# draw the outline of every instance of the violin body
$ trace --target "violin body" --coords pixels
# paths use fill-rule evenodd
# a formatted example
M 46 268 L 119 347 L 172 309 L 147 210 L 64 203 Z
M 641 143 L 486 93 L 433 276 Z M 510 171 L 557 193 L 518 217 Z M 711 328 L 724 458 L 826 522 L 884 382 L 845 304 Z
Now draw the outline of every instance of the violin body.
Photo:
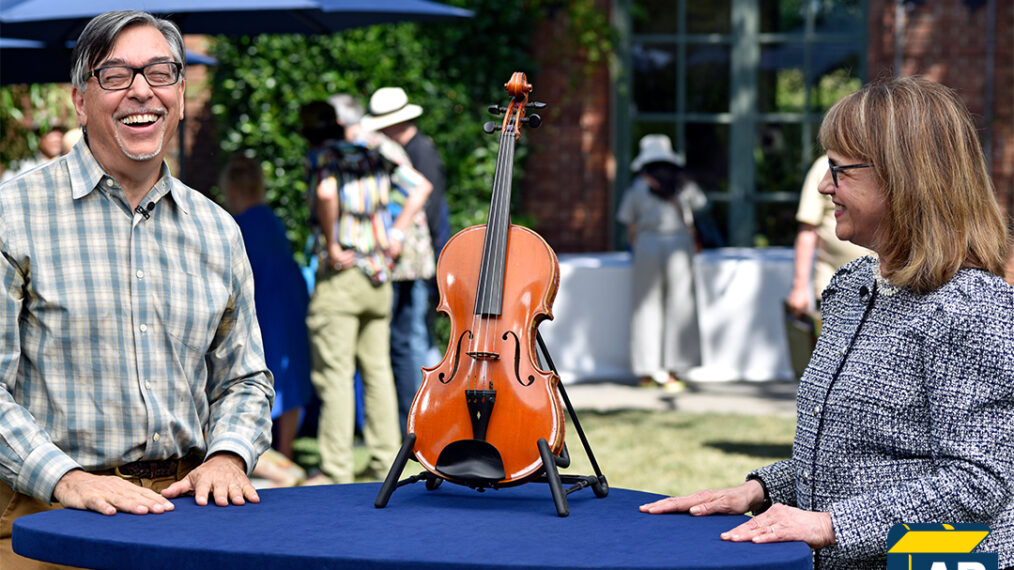
M 447 243 L 438 262 L 437 279 L 441 302 L 437 309 L 450 317 L 451 329 L 449 345 L 442 361 L 433 368 L 423 368 L 423 380 L 409 413 L 408 432 L 416 434 L 415 457 L 428 470 L 446 479 L 465 484 L 475 484 L 474 477 L 441 471 L 440 455 L 451 443 L 475 440 L 472 415 L 466 397 L 467 388 L 486 389 L 495 387 L 495 404 L 489 413 L 484 440 L 498 452 L 503 462 L 503 479 L 485 484 L 504 486 L 521 483 L 540 474 L 543 467 L 537 440 L 545 439 L 554 453 L 559 454 L 564 442 L 565 423 L 557 386 L 559 379 L 555 374 L 540 368 L 535 357 L 536 329 L 541 320 L 552 319 L 551 308 L 559 285 L 559 265 L 555 253 L 539 235 L 527 228 L 511 225 L 507 242 L 507 264 L 503 286 L 504 310 L 500 316 L 475 316 L 473 307 L 480 281 L 478 260 L 482 251 L 487 225 L 479 225 L 462 230 Z M 498 357 L 478 358 L 468 355 L 471 346 Z
M 549 319 L 559 283 L 559 265 L 555 253 L 536 232 L 510 223 L 510 197 L 515 143 L 520 137 L 521 124 L 537 127 L 542 121 L 538 114 L 525 118 L 527 108 L 543 108 L 545 104 L 527 101 L 531 86 L 522 72 L 515 72 L 505 87 L 512 97 L 508 107 L 490 106 L 491 112 L 505 115 L 499 130 L 492 121 L 483 126 L 486 133 L 501 132 L 488 224 L 470 227 L 454 235 L 443 248 L 437 264 L 437 281 L 441 299 L 437 309 L 450 317 L 451 329 L 448 347 L 441 362 L 435 368 L 422 368 L 422 382 L 409 411 L 407 427 L 415 458 L 431 473 L 448 480 L 478 488 L 520 484 L 543 473 L 551 456 L 559 457 L 563 447 L 565 424 L 556 374 L 540 369 L 536 355 L 537 327 L 542 320 Z

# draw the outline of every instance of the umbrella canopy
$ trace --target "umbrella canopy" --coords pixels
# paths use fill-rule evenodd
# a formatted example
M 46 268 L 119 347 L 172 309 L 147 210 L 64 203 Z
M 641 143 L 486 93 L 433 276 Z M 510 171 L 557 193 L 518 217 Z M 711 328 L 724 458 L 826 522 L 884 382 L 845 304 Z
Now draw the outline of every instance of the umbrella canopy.
M 130 9 L 149 12 L 175 21 L 185 34 L 255 35 L 265 33 L 327 34 L 362 26 L 400 21 L 438 21 L 471 18 L 471 11 L 428 0 L 87 0 L 11 0 L 0 7 L 0 27 L 6 37 L 42 41 L 49 45 L 64 46 L 66 42 L 76 40 L 84 26 L 95 15 L 108 11 Z
M 51 47 L 41 41 L 6 38 L 0 37 L 0 85 L 36 83 L 66 83 L 70 81 L 71 54 L 73 42 L 70 47 Z M 188 51 L 186 54 L 187 66 L 199 65 L 214 66 L 218 62 L 209 56 Z

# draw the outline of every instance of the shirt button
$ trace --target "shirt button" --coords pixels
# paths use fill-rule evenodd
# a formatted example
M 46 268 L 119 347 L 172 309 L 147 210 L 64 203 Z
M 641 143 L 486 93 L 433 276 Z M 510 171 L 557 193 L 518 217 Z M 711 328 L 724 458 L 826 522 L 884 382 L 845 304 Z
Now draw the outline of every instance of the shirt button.
M 157 442 L 160 438 L 159 434 L 157 433 L 156 432 L 153 436 L 153 441 L 155 441 Z
M 144 333 L 145 332 L 147 331 L 147 325 L 145 324 L 141 324 L 139 327 L 140 332 Z
M 137 278 L 139 279 L 143 279 L 144 275 L 144 274 L 143 270 L 137 270 L 136 275 Z
M 108 178 L 105 180 L 107 186 L 110 187 L 114 186 L 114 182 L 112 179 Z
M 149 390 L 151 389 L 151 385 L 149 381 L 145 381 L 144 385 L 145 389 Z

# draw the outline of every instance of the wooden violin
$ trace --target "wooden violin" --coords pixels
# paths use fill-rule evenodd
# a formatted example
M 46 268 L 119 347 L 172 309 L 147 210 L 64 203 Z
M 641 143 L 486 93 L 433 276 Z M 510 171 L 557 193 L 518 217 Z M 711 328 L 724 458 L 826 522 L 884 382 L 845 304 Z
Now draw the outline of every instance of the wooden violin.
M 520 139 L 522 125 L 537 127 L 542 119 L 536 114 L 526 117 L 526 110 L 543 108 L 545 104 L 528 101 L 532 88 L 523 73 L 516 72 L 505 86 L 511 98 L 507 108 L 492 104 L 489 111 L 505 115 L 499 127 L 491 121 L 483 128 L 488 132 L 501 131 L 488 223 L 467 228 L 451 237 L 440 255 L 437 268 L 437 281 L 441 299 L 437 309 L 450 317 L 451 330 L 448 347 L 439 365 L 423 369 L 423 379 L 409 413 L 407 428 L 415 437 L 414 456 L 428 471 L 444 479 L 476 487 L 493 487 L 520 484 L 544 472 L 540 444 L 558 455 L 564 444 L 565 421 L 555 373 L 541 369 L 535 356 L 538 323 L 550 318 L 559 282 L 559 265 L 556 255 L 544 239 L 530 229 L 511 224 L 509 213 L 515 143 Z

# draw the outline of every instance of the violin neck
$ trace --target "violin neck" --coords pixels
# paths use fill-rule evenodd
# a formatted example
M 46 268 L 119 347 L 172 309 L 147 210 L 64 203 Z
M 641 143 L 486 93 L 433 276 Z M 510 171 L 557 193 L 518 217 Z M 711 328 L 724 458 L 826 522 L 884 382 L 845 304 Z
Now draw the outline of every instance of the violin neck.
M 510 229 L 510 207 L 515 145 L 515 134 L 512 129 L 506 129 L 501 134 L 490 208 L 486 228 L 474 314 L 486 316 L 499 316 L 502 311 L 503 293 L 506 265 L 507 242 Z

